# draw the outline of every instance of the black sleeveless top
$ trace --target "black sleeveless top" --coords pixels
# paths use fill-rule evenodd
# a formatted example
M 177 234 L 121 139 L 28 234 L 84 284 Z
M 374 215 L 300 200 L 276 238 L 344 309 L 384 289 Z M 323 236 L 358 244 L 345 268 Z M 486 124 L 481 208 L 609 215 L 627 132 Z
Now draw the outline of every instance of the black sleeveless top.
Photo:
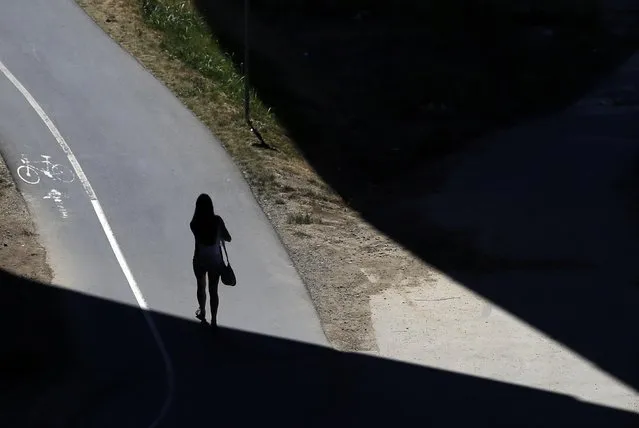
M 190 227 L 195 239 L 194 259 L 198 254 L 198 245 L 206 246 L 213 245 L 217 242 L 222 239 L 227 242 L 231 242 L 231 237 L 221 217 L 216 214 L 212 220 L 213 221 L 199 222 L 196 223 L 191 220 Z M 221 236 L 217 236 L 221 233 Z

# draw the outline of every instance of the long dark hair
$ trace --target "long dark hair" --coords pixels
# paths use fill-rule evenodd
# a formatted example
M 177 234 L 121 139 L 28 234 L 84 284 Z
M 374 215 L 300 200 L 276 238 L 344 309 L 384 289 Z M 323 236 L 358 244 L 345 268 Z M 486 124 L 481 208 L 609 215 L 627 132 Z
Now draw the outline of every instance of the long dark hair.
M 191 225 L 195 227 L 199 228 L 208 224 L 213 224 L 216 218 L 215 214 L 212 200 L 208 194 L 203 193 L 198 196 L 196 202 L 195 211 L 193 217 L 191 221 Z

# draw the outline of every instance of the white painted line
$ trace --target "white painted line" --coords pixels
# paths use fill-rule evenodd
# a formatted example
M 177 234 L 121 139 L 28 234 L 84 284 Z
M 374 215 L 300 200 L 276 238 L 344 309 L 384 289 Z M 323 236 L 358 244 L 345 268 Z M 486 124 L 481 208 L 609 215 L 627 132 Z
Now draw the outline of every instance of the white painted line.
M 54 124 L 42 108 L 28 91 L 6 67 L 0 60 L 0 69 L 3 73 L 19 91 L 37 113 L 50 131 L 67 157 L 83 186 L 90 199 L 95 200 L 97 198 L 88 180 L 79 163 L 66 142 Z
M 132 274 L 117 242 L 101 206 L 99 200 L 95 199 L 90 201 L 91 202 L 102 227 L 115 255 L 135 297 L 138 304 L 144 311 L 148 310 L 148 305 Z M 155 324 L 151 321 L 154 327 L 151 329 L 155 331 Z
M 165 345 L 153 320 L 148 310 L 148 305 L 127 263 L 96 195 L 90 183 L 73 152 L 53 122 L 34 98 L 15 76 L 11 72 L 0 60 L 0 70 L 23 96 L 36 112 L 48 128 L 66 155 L 90 200 L 104 232 L 137 302 L 143 313 L 150 330 L 162 355 L 164 361 L 167 380 L 167 392 L 163 406 L 160 412 L 149 428 L 157 427 L 166 414 L 173 400 L 174 390 L 174 374 L 171 360 Z

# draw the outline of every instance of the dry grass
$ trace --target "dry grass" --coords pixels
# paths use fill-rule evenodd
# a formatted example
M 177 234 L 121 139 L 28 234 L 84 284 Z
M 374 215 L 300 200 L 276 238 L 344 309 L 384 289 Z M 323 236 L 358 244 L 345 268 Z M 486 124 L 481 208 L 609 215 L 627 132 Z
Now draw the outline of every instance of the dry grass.
M 289 213 L 287 217 L 287 222 L 290 224 L 297 224 L 306 225 L 316 223 L 320 223 L 321 225 L 321 221 L 308 212 L 296 212 L 294 213 Z

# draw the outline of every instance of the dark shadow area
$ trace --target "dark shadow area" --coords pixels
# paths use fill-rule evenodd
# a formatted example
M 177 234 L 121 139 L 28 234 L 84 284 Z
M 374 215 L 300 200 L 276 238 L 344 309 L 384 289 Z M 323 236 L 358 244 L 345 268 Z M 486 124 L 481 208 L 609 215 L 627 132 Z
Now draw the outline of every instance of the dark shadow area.
M 631 54 L 637 41 L 614 33 L 611 28 L 619 20 L 593 0 L 529 1 L 403 1 L 394 3 L 366 0 L 347 2 L 320 0 L 310 2 L 250 0 L 250 81 L 315 167 L 348 200 L 412 168 L 418 168 L 460 148 L 477 137 L 518 122 L 552 112 L 570 103 Z M 244 43 L 243 2 L 224 0 L 196 0 L 196 5 L 219 41 L 241 69 Z
M 174 384 L 172 405 L 162 426 L 323 426 L 485 426 L 597 426 L 628 427 L 637 425 L 637 415 L 577 401 L 567 396 L 366 356 L 341 353 L 325 348 L 223 328 L 215 338 L 199 323 L 155 313 L 153 317 L 171 357 Z M 133 307 L 41 284 L 0 271 L 0 291 L 2 331 L 0 425 L 8 427 L 60 427 L 147 426 L 159 412 L 167 390 L 166 374 L 160 354 L 141 311 Z
M 576 108 L 564 110 L 608 79 L 638 49 L 639 8 L 634 1 L 617 0 L 590 7 L 594 2 L 405 1 L 396 3 L 364 1 L 267 2 L 252 0 L 250 22 L 251 81 L 263 100 L 273 109 L 315 171 L 372 225 L 429 263 L 635 388 L 639 388 L 639 314 L 637 217 L 627 209 L 637 190 L 620 190 L 633 158 L 639 154 L 638 61 L 620 74 L 615 88 Z M 240 67 L 243 43 L 243 3 L 224 0 L 200 0 L 194 2 L 214 34 Z

